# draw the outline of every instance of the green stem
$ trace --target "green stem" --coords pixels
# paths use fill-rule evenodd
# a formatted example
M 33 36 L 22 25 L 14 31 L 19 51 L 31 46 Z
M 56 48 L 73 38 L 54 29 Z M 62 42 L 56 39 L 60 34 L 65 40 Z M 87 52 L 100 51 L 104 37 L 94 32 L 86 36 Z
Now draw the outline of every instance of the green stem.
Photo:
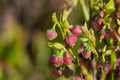
M 106 73 L 102 73 L 101 79 L 99 80 L 105 80 L 106 78 Z
M 83 9 L 84 15 L 86 21 L 89 21 L 89 12 L 87 7 L 85 3 L 85 0 L 79 0 L 80 3 Z
M 78 59 L 77 58 L 71 49 L 72 48 L 68 48 L 69 53 L 71 54 L 74 60 Z
M 110 80 L 114 80 L 114 71 L 112 69 L 111 73 L 110 77 L 111 75 Z
M 79 61 L 75 54 L 73 52 L 71 48 L 68 48 L 69 53 L 70 53 L 73 58 L 75 63 L 76 63 L 77 67 L 81 66 L 80 65 Z
M 63 40 L 64 40 L 65 36 L 64 38 L 64 33 L 62 28 L 60 24 L 58 22 L 57 25 L 59 28 L 61 32 Z
M 55 28 L 57 24 L 55 23 L 52 28 L 52 30 L 56 31 Z
M 87 69 L 85 66 L 81 66 L 82 73 L 85 75 L 86 79 L 90 80 L 94 80 L 93 76 L 91 74 Z
M 110 75 L 110 80 L 114 80 L 114 71 L 116 68 L 116 55 L 114 51 L 112 51 L 111 55 L 110 53 L 111 65 L 111 73 L 110 71 L 111 75 L 110 73 L 111 77 Z
M 89 17 L 90 17 L 88 24 L 89 24 L 89 28 L 91 28 L 92 24 L 91 25 L 92 21 L 92 0 L 89 0 L 89 15 L 90 13 Z
M 65 37 L 66 31 L 63 27 L 62 29 L 63 23 L 64 19 L 65 20 L 67 20 L 68 16 L 69 16 L 73 9 L 74 8 L 71 8 L 67 10 L 64 10 L 63 14 L 60 19 L 60 20 L 60 24 L 59 21 L 57 24 L 61 32 L 63 39 L 64 41 Z M 68 14 L 66 16 L 62 16 L 65 14 Z M 63 20 L 62 22 L 61 20 Z M 66 18 L 65 19 L 65 17 L 66 17 Z

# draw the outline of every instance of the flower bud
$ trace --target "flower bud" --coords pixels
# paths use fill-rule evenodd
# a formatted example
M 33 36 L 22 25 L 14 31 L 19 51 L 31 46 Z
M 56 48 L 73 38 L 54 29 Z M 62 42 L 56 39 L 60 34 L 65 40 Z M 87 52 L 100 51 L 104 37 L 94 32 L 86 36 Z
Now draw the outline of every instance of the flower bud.
M 103 30 L 100 31 L 100 37 L 99 35 L 100 40 L 104 39 L 105 37 L 106 32 Z
M 102 17 L 101 17 L 98 18 L 98 22 L 101 26 L 103 19 Z
M 111 37 L 116 41 L 120 41 L 120 37 L 114 29 L 109 30 L 111 31 L 106 32 L 105 38 L 106 37 L 107 38 Z
M 101 62 L 99 60 L 96 64 L 96 68 L 99 69 L 101 66 Z
M 75 44 L 78 38 L 76 35 L 70 35 L 72 36 L 68 36 L 66 39 L 66 42 L 68 45 L 73 47 Z
M 66 77 L 70 77 L 73 73 L 73 71 L 68 69 L 64 69 L 66 70 L 62 70 L 63 75 Z
M 82 33 L 81 27 L 79 25 L 75 25 L 72 30 L 72 34 L 73 34 L 77 36 L 81 35 Z
M 105 11 L 106 10 L 101 10 L 100 13 L 100 17 L 104 17 Z
M 103 72 L 107 73 L 106 74 L 110 71 L 111 65 L 112 64 L 108 63 L 104 65 L 103 68 Z
M 105 36 L 105 38 L 108 38 L 112 36 L 112 32 L 110 31 L 106 31 Z
M 72 57 L 64 57 L 64 63 L 68 66 L 72 64 Z
M 54 77 L 58 77 L 62 76 L 62 71 L 58 70 L 55 69 L 55 71 L 54 69 L 52 73 Z
M 112 33 L 113 31 L 112 35 L 114 39 L 115 40 L 119 42 L 120 42 L 120 37 L 114 29 L 113 29 Z
M 119 66 L 120 64 L 120 58 L 116 59 L 116 66 Z
M 56 66 L 57 67 L 63 64 L 63 58 L 61 58 L 57 56 L 52 56 L 54 57 L 50 58 L 50 63 Z
M 101 30 L 102 29 L 102 25 L 99 24 L 97 20 L 93 19 L 95 20 L 92 20 L 92 26 L 95 31 Z
M 83 51 L 82 55 L 86 58 L 90 58 L 91 56 L 91 51 Z
M 56 31 L 52 30 L 47 30 L 46 33 L 48 39 L 51 40 L 55 39 L 58 35 L 58 33 Z

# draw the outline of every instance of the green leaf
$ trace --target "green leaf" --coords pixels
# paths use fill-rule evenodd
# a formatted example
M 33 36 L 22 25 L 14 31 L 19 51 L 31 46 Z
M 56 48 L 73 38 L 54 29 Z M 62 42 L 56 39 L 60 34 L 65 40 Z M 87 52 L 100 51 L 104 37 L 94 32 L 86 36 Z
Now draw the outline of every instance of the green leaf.
M 71 69 L 73 72 L 74 74 L 76 72 L 76 68 L 75 64 L 72 63 L 69 67 L 68 65 L 69 69 Z
M 55 12 L 52 14 L 52 22 L 53 20 L 55 27 L 57 25 L 61 30 L 61 26 L 58 20 Z M 62 30 L 61 31 L 62 33 Z
M 106 26 L 107 24 L 112 22 L 112 18 L 109 18 L 107 17 L 103 19 L 103 22 Z
M 97 59 L 98 55 L 98 54 L 95 48 L 96 44 L 95 40 L 96 41 L 94 34 L 91 34 L 87 27 L 87 26 L 86 22 L 84 26 L 82 26 L 82 30 L 85 35 L 86 39 L 87 37 L 89 41 L 87 41 L 87 43 L 85 45 L 87 49 L 92 51 L 96 56 Z
M 52 20 L 54 23 L 58 23 L 57 17 L 55 11 L 52 15 Z
M 70 13 L 70 11 L 63 10 L 65 11 L 63 13 L 60 17 L 60 23 L 63 29 L 65 28 L 69 28 L 70 26 L 69 21 L 68 23 L 67 19 Z
M 56 50 L 54 56 L 58 56 L 62 58 L 63 58 L 64 54 L 64 50 Z
M 120 25 L 120 20 L 118 18 L 117 20 L 117 24 Z
M 112 52 L 112 50 L 108 50 L 103 54 L 106 56 L 111 54 Z
M 63 45 L 57 42 L 53 43 L 50 43 L 49 41 L 48 45 L 50 48 L 57 49 L 63 49 L 65 47 Z
M 110 46 L 114 45 L 114 39 L 112 38 L 107 38 L 107 42 L 108 46 Z
M 70 13 L 70 11 L 68 11 L 64 10 L 62 18 L 63 21 L 67 20 L 68 17 Z
M 113 69 L 117 68 L 116 67 L 116 55 L 115 51 L 112 51 L 110 55 L 111 62 L 112 68 Z
M 81 27 L 83 32 L 86 36 L 92 43 L 92 44 L 95 48 L 95 43 L 96 39 L 95 41 L 95 36 L 88 31 L 87 24 L 85 22 L 85 25 Z
M 115 8 L 115 5 L 114 0 L 110 0 L 106 5 L 105 8 L 106 12 L 105 16 L 106 15 L 107 18 L 113 11 L 114 13 Z
M 120 26 L 117 31 L 120 36 Z
M 54 80 L 71 80 L 68 78 L 63 77 L 65 76 L 61 76 L 56 79 Z
M 110 0 L 106 5 L 105 8 L 106 10 L 110 10 L 110 9 L 114 10 L 115 8 L 114 7 L 115 3 L 114 5 L 114 0 Z
M 105 45 L 102 50 L 104 51 L 102 52 L 105 52 L 107 47 L 107 45 Z
M 80 37 L 80 41 L 83 42 L 85 42 L 89 40 L 90 39 L 86 38 Z
M 65 47 L 63 45 L 57 42 L 55 42 L 54 47 L 57 49 L 63 49 Z
M 93 80 L 94 80 L 93 75 L 89 72 L 85 66 L 81 66 L 82 73 L 85 75 L 86 79 Z
M 92 51 L 96 56 L 97 59 L 98 55 L 98 54 L 95 48 L 91 43 L 89 40 L 88 42 L 84 43 L 84 44 L 87 49 Z
M 67 28 L 67 30 L 70 26 L 68 21 L 66 20 L 61 24 L 63 24 L 63 28 Z

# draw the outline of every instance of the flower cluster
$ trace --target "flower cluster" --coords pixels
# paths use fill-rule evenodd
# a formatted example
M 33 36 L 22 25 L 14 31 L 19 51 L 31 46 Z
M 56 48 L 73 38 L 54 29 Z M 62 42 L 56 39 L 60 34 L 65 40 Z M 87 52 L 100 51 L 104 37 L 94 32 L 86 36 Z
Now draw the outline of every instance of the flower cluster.
M 71 30 L 71 34 L 67 37 L 66 36 L 66 41 L 67 45 L 72 46 L 74 46 L 76 43 L 78 38 L 82 33 L 81 27 L 79 25 L 75 25 Z
M 110 79 L 114 80 L 114 75 L 115 70 L 117 73 L 118 69 L 117 68 L 120 64 L 120 59 L 119 61 L 120 54 L 119 56 L 120 48 L 120 34 L 119 27 L 115 25 L 113 18 L 112 19 L 111 15 L 114 11 L 114 2 L 115 1 L 111 0 L 105 5 L 103 5 L 103 7 L 100 6 L 100 9 L 97 9 L 98 13 L 94 12 L 94 6 L 91 10 L 93 9 L 93 13 L 90 17 L 90 18 L 89 22 L 86 21 L 84 25 L 73 25 L 75 26 L 70 25 L 68 21 L 67 20 L 69 13 L 70 15 L 71 9 L 66 11 L 67 10 L 65 10 L 58 21 L 58 18 L 57 18 L 55 13 L 53 13 L 52 19 L 54 23 L 54 25 L 52 29 L 46 31 L 47 38 L 51 41 L 48 42 L 48 46 L 53 49 L 53 54 L 51 58 L 49 60 L 50 64 L 54 67 L 53 74 L 56 77 L 64 76 L 68 78 L 69 77 L 74 75 L 80 77 L 80 79 L 99 80 L 106 80 L 106 76 L 109 76 L 109 80 Z M 119 24 L 118 18 L 116 21 L 118 21 L 117 24 L 118 26 Z M 99 7 L 99 5 L 93 4 L 98 7 Z M 55 30 L 56 26 L 58 30 L 57 31 Z M 111 4 L 111 8 L 110 6 Z
M 51 64 L 55 67 L 57 68 L 53 70 L 53 74 L 56 78 L 57 77 L 64 75 L 66 77 L 68 77 L 72 75 L 73 73 L 73 72 L 70 68 L 69 70 L 69 66 L 73 63 L 73 59 L 67 50 L 67 49 L 62 48 L 62 49 L 60 50 L 64 52 L 58 52 L 58 53 L 53 55 L 49 60 L 50 64 Z M 72 47 L 76 44 L 76 43 L 78 39 L 79 36 L 82 35 L 82 31 L 80 26 L 79 25 L 75 25 L 73 28 L 69 29 L 68 30 L 69 35 L 65 38 L 65 42 L 66 46 L 65 44 L 64 47 L 69 47 L 67 46 Z M 55 30 L 54 28 L 54 30 L 50 29 L 51 30 L 47 30 L 46 33 L 47 38 L 52 41 L 52 40 L 57 38 L 58 34 Z M 85 55 L 87 55 L 86 53 Z

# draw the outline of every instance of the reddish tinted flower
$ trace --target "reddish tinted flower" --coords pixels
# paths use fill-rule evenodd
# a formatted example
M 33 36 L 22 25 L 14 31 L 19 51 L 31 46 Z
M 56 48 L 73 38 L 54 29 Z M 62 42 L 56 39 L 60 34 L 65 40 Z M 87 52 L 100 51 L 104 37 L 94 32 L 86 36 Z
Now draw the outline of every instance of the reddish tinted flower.
M 57 56 L 52 56 L 54 57 L 50 58 L 50 63 L 56 66 L 59 66 L 63 64 L 63 58 L 61 58 Z
M 103 19 L 102 17 L 101 17 L 98 18 L 98 22 L 101 26 Z
M 99 69 L 101 66 L 101 62 L 99 60 L 96 64 L 96 68 Z
M 72 64 L 72 57 L 64 57 L 64 63 L 68 66 Z
M 116 59 L 116 66 L 119 66 L 120 64 L 120 58 Z
M 81 35 L 82 33 L 81 27 L 79 25 L 75 25 L 72 30 L 72 33 L 77 36 Z
M 54 71 L 52 72 L 54 76 L 54 77 L 58 77 L 62 76 L 62 71 L 58 70 L 54 69 L 56 70 L 52 70 Z
M 105 38 L 106 37 L 107 38 L 111 37 L 116 41 L 120 41 L 120 37 L 114 29 L 109 30 L 111 31 L 106 32 Z
M 119 41 L 120 41 L 120 37 L 114 29 L 111 31 L 113 32 L 112 35 L 114 39 L 114 40 Z
M 106 31 L 105 37 L 107 38 L 112 37 L 112 32 L 110 31 Z
M 100 13 L 100 17 L 104 17 L 105 11 L 106 10 L 101 10 Z
M 83 51 L 82 54 L 85 58 L 90 58 L 91 56 L 91 51 Z
M 92 20 L 92 26 L 95 31 L 101 30 L 102 29 L 102 25 L 99 24 L 97 20 L 93 19 L 95 20 Z
M 106 74 L 110 71 L 111 65 L 112 64 L 108 63 L 103 66 L 103 70 Z
M 78 38 L 76 35 L 70 35 L 72 36 L 68 36 L 66 39 L 66 43 L 70 46 L 74 46 Z
M 73 71 L 68 69 L 64 69 L 66 70 L 62 70 L 63 75 L 66 77 L 70 77 L 73 73 Z
M 48 39 L 51 40 L 55 39 L 58 35 L 59 34 L 55 31 L 51 30 L 47 30 L 46 33 Z

